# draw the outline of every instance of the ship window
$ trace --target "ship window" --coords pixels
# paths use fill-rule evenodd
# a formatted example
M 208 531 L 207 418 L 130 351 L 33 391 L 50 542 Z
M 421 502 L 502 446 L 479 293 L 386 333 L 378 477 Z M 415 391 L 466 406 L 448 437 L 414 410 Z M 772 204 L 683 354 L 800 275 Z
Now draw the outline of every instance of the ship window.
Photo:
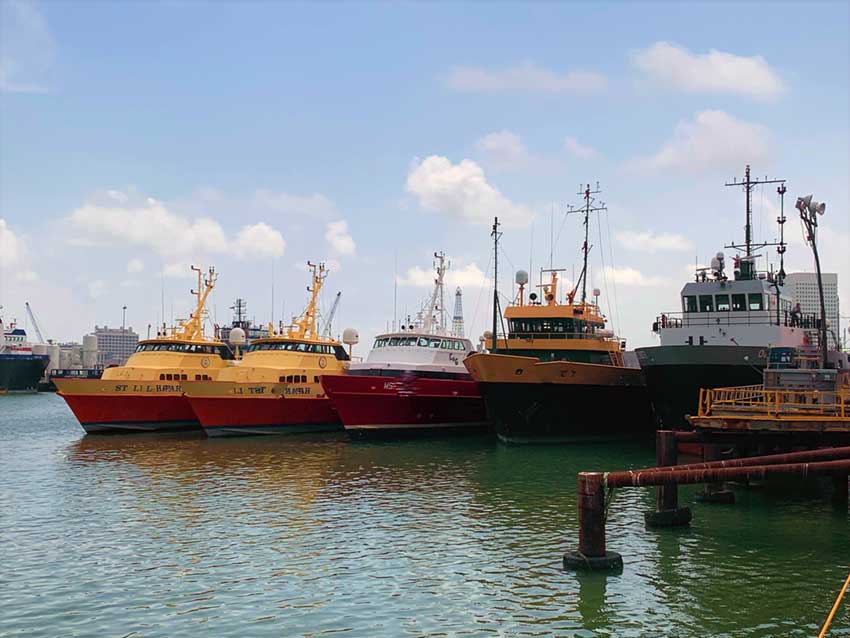
M 302 343 L 298 343 L 300 344 L 297 344 L 296 349 L 298 352 L 306 352 L 307 350 L 307 344 Z
M 750 293 L 749 296 L 749 310 L 754 311 L 764 310 L 762 294 L 758 293 Z
M 291 375 L 287 375 L 286 380 L 287 383 L 292 383 L 293 381 L 293 376 Z
M 693 312 L 697 312 L 697 300 L 696 296 L 691 295 L 683 296 L 683 309 L 685 313 Z
M 732 294 L 732 311 L 745 311 L 747 307 L 746 302 L 746 294 Z
M 398 346 L 399 344 L 399 339 L 395 337 L 389 339 L 389 346 L 393 347 L 394 346 Z
M 201 375 L 196 373 L 195 378 L 196 381 L 201 380 Z
M 440 346 L 441 349 L 448 349 L 450 345 L 450 342 L 447 340 L 442 340 Z
M 428 347 L 428 339 L 423 337 L 420 337 L 418 341 L 418 346 L 421 347 Z
M 165 380 L 165 374 L 160 374 L 159 377 L 160 380 Z
M 319 383 L 319 378 L 318 376 L 314 376 L 313 379 L 313 383 Z
M 730 310 L 730 304 L 729 295 L 723 294 L 725 295 L 716 295 L 715 297 L 716 307 L 717 311 L 725 312 Z
M 181 380 L 187 380 L 187 375 L 185 374 L 181 374 Z
M 307 376 L 305 375 L 301 375 L 301 382 L 303 383 L 307 383 Z
M 428 344 L 429 348 L 436 349 L 434 348 L 439 348 L 441 341 L 440 339 L 430 339 Z
M 342 361 L 347 361 L 351 359 L 348 354 L 342 346 L 336 345 L 333 348 L 336 359 Z
M 173 378 L 172 374 L 168 373 L 167 375 L 166 373 L 166 380 L 172 380 Z
M 712 295 L 699 295 L 699 312 L 713 312 L 713 299 Z

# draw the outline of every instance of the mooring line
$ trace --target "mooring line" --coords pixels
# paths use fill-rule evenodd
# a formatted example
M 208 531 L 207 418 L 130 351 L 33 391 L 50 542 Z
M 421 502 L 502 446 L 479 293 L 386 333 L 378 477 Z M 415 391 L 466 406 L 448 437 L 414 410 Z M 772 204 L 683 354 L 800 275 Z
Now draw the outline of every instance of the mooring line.
M 850 584 L 850 574 L 848 574 L 843 586 L 837 597 L 833 606 L 817 638 L 824 638 L 831 623 Z

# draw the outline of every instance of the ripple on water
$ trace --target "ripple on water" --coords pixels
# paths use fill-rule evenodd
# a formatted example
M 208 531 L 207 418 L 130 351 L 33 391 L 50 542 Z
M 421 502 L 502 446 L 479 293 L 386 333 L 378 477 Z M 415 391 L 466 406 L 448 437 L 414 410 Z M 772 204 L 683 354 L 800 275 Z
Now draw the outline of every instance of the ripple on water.
M 618 490 L 608 516 L 609 547 L 625 555 L 622 575 L 574 574 L 561 570 L 560 555 L 576 545 L 575 472 L 584 469 L 634 467 L 652 463 L 653 449 L 623 444 L 563 447 L 507 447 L 482 438 L 385 443 L 349 443 L 342 437 L 208 440 L 197 434 L 85 438 L 58 396 L 0 397 L 0 555 L 4 568 L 0 583 L 0 635 L 31 636 L 298 636 L 746 636 L 810 636 L 822 620 L 850 562 L 847 515 L 834 514 L 823 497 L 782 487 L 741 494 L 736 507 L 693 506 L 696 517 L 690 529 L 646 531 L 641 517 L 654 498 L 650 490 Z M 850 635 L 850 614 L 838 617 L 833 635 Z M 682 489 L 683 502 L 693 490 Z

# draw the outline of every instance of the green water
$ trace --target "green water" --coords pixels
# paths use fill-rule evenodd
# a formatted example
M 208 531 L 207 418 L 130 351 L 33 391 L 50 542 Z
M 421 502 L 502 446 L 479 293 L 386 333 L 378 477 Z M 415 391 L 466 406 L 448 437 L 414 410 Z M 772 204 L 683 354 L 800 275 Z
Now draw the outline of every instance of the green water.
M 384 443 L 350 443 L 342 435 L 322 439 L 266 438 L 208 440 L 199 435 L 85 436 L 59 396 L 0 396 L 0 636 L 176 637 L 181 636 L 618 636 L 814 636 L 850 567 L 850 517 L 831 509 L 828 489 L 792 482 L 739 493 L 736 506 L 693 505 L 694 521 L 688 530 L 645 531 L 641 514 L 654 502 L 651 490 L 618 491 L 609 513 L 608 544 L 625 557 L 622 575 L 578 575 L 561 570 L 562 552 L 576 547 L 576 472 L 588 469 L 624 469 L 653 463 L 652 447 L 619 444 L 565 447 L 513 447 L 482 438 Z M 849 604 L 841 609 L 829 636 L 850 636 Z M 682 490 L 682 500 L 689 503 L 694 490 Z

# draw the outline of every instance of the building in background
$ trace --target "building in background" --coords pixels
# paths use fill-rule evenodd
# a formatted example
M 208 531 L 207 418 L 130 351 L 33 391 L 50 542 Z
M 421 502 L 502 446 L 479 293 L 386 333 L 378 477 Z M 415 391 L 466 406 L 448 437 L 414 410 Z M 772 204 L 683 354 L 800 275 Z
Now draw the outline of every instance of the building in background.
M 793 298 L 795 302 L 799 303 L 804 314 L 812 313 L 820 317 L 820 306 L 818 286 L 816 273 L 804 272 L 788 273 L 785 280 L 786 289 Z M 822 273 L 825 307 L 829 331 L 829 347 L 834 349 L 837 345 L 836 339 L 840 337 L 840 318 L 838 288 L 838 279 L 836 273 Z
M 95 326 L 94 335 L 96 339 L 97 353 L 97 363 L 102 366 L 117 365 L 123 365 L 129 357 L 136 349 L 140 337 L 131 327 L 125 328 L 114 328 Z

